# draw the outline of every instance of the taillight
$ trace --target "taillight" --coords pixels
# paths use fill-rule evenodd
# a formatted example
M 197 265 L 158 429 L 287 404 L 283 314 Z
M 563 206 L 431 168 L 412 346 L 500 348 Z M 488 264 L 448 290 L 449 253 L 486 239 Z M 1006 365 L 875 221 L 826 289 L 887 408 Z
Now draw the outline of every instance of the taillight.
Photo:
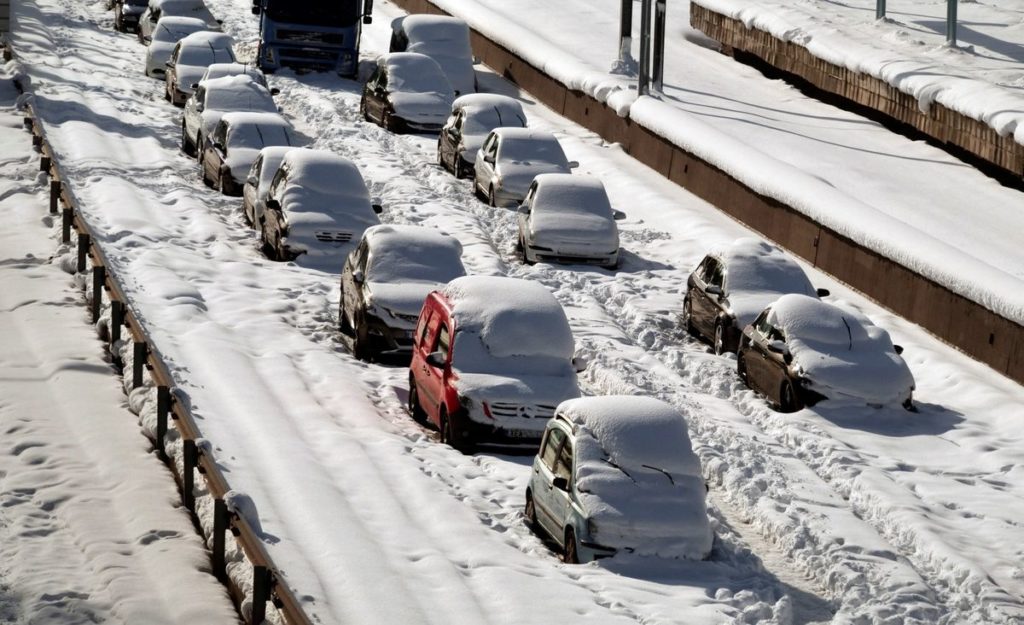
M 483 411 L 486 417 L 492 419 L 493 419 L 493 417 L 489 408 L 489 406 L 487 402 L 482 402 Z

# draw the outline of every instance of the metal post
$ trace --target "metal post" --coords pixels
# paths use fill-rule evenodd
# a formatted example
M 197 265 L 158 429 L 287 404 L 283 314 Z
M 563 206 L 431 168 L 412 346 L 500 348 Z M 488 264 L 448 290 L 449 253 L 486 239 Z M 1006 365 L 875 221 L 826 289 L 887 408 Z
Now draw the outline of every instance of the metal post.
M 114 345 L 121 340 L 121 330 L 124 323 L 124 303 L 112 299 L 111 304 L 110 343 Z
M 133 371 L 132 388 L 134 389 L 143 386 L 143 373 L 145 369 L 145 365 L 148 354 L 148 347 L 145 341 L 135 341 L 133 355 Z
M 70 207 L 65 207 L 62 212 L 62 243 L 69 243 L 71 239 L 71 231 L 73 223 L 73 209 Z
M 166 386 L 158 386 L 157 391 L 157 413 L 156 446 L 161 457 L 165 457 L 165 440 L 168 424 L 168 415 L 171 410 L 172 397 L 170 392 L 170 388 Z
M 51 157 L 44 155 L 40 159 L 40 171 L 44 172 L 48 172 L 50 168 L 51 164 Z
M 183 442 L 183 472 L 182 479 L 183 501 L 186 507 L 190 510 L 195 511 L 194 482 L 194 471 L 198 463 L 198 449 L 194 439 L 185 439 Z
M 884 19 L 886 12 L 886 0 L 876 0 L 876 19 Z
M 269 569 L 265 566 L 254 566 L 253 593 L 252 602 L 251 625 L 259 625 L 265 620 L 266 612 L 266 602 L 270 599 L 271 583 L 271 578 Z
M 654 35 L 652 73 L 652 81 L 654 90 L 659 93 L 663 91 L 664 48 L 666 16 L 667 4 L 666 0 L 656 0 L 655 6 L 654 25 Z
M 84 272 L 86 268 L 86 262 L 88 250 L 90 243 L 90 238 L 88 234 L 83 232 L 78 233 L 77 256 L 77 272 Z
M 621 0 L 620 15 L 620 32 L 618 56 L 610 72 L 627 75 L 634 71 L 637 64 L 632 55 L 633 6 L 635 0 Z
M 223 578 L 226 573 L 226 559 L 225 550 L 226 534 L 228 527 L 228 513 L 226 504 L 222 498 L 217 498 L 214 502 L 214 520 L 213 535 L 212 556 L 213 574 L 219 578 Z
M 947 43 L 952 46 L 955 46 L 957 41 L 957 7 L 958 0 L 947 0 Z
M 55 215 L 58 213 L 58 209 L 61 190 L 61 182 L 58 180 L 50 180 L 50 203 L 49 210 L 50 214 Z
M 641 32 L 640 53 L 638 85 L 638 95 L 647 95 L 649 86 L 651 35 L 650 12 L 651 14 L 651 0 L 642 0 L 641 5 Z
M 93 289 L 92 312 L 92 321 L 94 324 L 99 321 L 102 307 L 102 295 L 105 289 L 105 267 L 102 265 L 95 265 L 93 268 Z

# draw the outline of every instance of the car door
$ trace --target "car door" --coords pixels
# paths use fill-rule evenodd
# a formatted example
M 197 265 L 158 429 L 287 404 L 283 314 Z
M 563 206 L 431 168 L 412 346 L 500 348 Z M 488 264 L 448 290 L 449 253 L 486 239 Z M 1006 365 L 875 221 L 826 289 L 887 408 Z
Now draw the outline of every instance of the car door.
M 378 66 L 367 85 L 366 92 L 366 108 L 368 115 L 379 122 L 383 122 L 383 114 L 385 103 L 384 96 L 385 98 L 387 80 L 385 68 L 382 66 Z
M 185 105 L 183 113 L 184 129 L 185 134 L 195 143 L 199 127 L 201 123 L 200 115 L 205 102 L 206 88 L 200 85 L 191 97 L 187 99 Z M 201 145 L 196 147 L 201 149 Z
M 719 310 L 719 295 L 707 292 L 710 290 L 717 290 L 720 294 L 724 284 L 724 267 L 720 260 L 714 257 L 708 257 L 702 274 L 698 276 L 700 287 L 695 293 L 691 301 L 695 325 L 702 334 L 709 337 L 713 336 L 715 324 Z
M 242 190 L 243 200 L 243 205 L 245 208 L 247 217 L 255 227 L 258 225 L 258 218 L 255 213 L 256 195 L 258 189 L 259 181 L 264 159 L 261 153 L 254 162 L 248 174 Z
M 364 301 L 363 291 L 368 255 L 368 245 L 364 238 L 347 259 L 343 273 L 342 290 L 345 310 L 352 328 L 356 327 L 357 310 L 361 308 Z
M 454 114 L 452 122 L 443 129 L 440 136 L 440 142 L 441 158 L 458 174 L 457 168 L 458 166 L 456 148 L 460 139 L 460 131 L 464 115 L 464 110 L 459 110 Z
M 565 481 L 561 488 L 552 482 L 551 497 L 551 511 L 552 517 L 556 524 L 556 530 L 552 534 L 558 542 L 564 546 L 564 540 L 565 528 L 571 517 L 573 478 L 574 454 L 574 446 L 571 436 L 567 436 L 559 451 L 558 457 L 554 472 L 554 477 Z
M 498 135 L 492 132 L 485 141 L 475 164 L 475 183 L 478 189 L 485 193 L 487 192 L 495 173 L 496 156 L 498 147 L 499 140 Z
M 520 236 L 524 246 L 523 254 L 525 258 L 525 246 L 533 243 L 531 236 L 530 238 L 532 209 L 536 192 L 537 184 L 535 181 L 531 185 L 522 203 L 519 208 L 517 217 Z
M 173 90 L 177 84 L 177 79 L 176 68 L 177 66 L 181 48 L 181 43 L 179 42 L 174 47 L 166 66 L 165 81 L 168 92 L 173 97 Z
M 207 179 L 219 182 L 220 170 L 222 164 L 226 158 L 227 142 L 227 137 L 229 133 L 229 126 L 223 121 L 218 124 L 204 151 L 203 165 Z
M 536 475 L 535 483 L 537 486 L 532 494 L 537 520 L 541 526 L 549 535 L 558 536 L 562 534 L 561 524 L 555 512 L 557 506 L 555 498 L 553 482 L 558 461 L 559 454 L 567 436 L 566 432 L 560 427 L 553 424 L 547 431 L 538 454 L 539 462 L 534 463 L 533 470 Z
M 748 383 L 751 388 L 763 394 L 767 394 L 767 390 L 771 385 L 772 373 L 769 366 L 768 357 L 769 353 L 767 345 L 772 328 L 767 319 L 770 309 L 766 309 L 754 320 L 750 342 L 743 354 L 747 373 Z

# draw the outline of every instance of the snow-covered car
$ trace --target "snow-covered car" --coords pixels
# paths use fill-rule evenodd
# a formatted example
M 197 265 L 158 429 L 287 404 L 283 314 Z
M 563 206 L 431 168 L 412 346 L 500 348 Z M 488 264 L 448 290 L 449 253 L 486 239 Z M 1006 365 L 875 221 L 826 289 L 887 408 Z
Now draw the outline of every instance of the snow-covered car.
M 283 146 L 270 146 L 262 149 L 253 164 L 242 190 L 243 204 L 243 213 L 247 222 L 255 228 L 261 230 L 263 217 L 270 185 L 286 153 L 294 148 Z
M 477 195 L 494 206 L 512 207 L 521 203 L 536 176 L 545 173 L 569 173 L 578 163 L 568 161 L 557 139 L 550 132 L 525 128 L 497 128 L 489 133 L 475 159 L 474 168 L 474 184 Z
M 442 128 L 438 140 L 438 163 L 460 178 L 468 177 L 473 174 L 476 155 L 490 132 L 499 127 L 527 127 L 527 118 L 519 101 L 504 95 L 473 93 L 456 98 L 452 105 L 451 114 Z
M 525 517 L 531 528 L 552 538 L 562 549 L 566 563 L 584 563 L 622 551 L 635 554 L 698 560 L 709 557 L 714 537 L 707 515 L 705 499 L 706 489 L 699 460 L 692 450 L 685 419 L 674 407 L 651 397 L 607 396 L 572 399 L 560 404 L 548 426 L 534 462 L 526 493 Z
M 217 189 L 226 195 L 239 195 L 254 162 L 263 148 L 269 146 L 298 146 L 301 141 L 288 121 L 277 112 L 230 112 L 224 114 L 204 143 L 200 160 L 201 175 L 204 183 Z
M 616 220 L 624 218 L 624 214 L 612 208 L 603 184 L 596 177 L 567 174 L 539 174 L 535 179 L 518 211 L 519 249 L 525 263 L 548 262 L 598 265 L 609 269 L 617 267 L 619 258 L 619 238 Z
M 479 443 L 536 446 L 560 402 L 580 396 L 573 336 L 564 312 L 552 294 L 538 283 L 513 278 L 488 276 L 469 276 L 452 280 L 444 289 L 430 293 L 424 303 L 416 326 L 410 372 L 409 408 L 414 419 L 431 423 L 440 431 L 442 441 L 466 451 Z
M 470 41 L 470 33 L 468 25 L 457 17 L 423 14 L 415 14 L 396 18 L 392 23 L 392 35 L 389 52 L 414 52 L 428 56 L 436 61 L 446 76 L 456 95 L 470 94 L 476 91 L 477 83 L 473 66 L 474 62 Z
M 357 244 L 366 228 L 380 223 L 377 214 L 379 208 L 372 205 L 366 184 L 357 166 L 346 158 L 324 150 L 296 149 L 286 153 L 271 183 L 261 224 L 261 239 L 265 253 L 273 260 L 293 260 L 301 255 L 325 270 L 339 271 L 345 258 Z
M 112 2 L 114 13 L 114 29 L 120 32 L 137 32 L 139 28 L 140 19 L 142 15 L 148 7 L 148 0 L 115 0 Z
M 425 298 L 432 291 L 441 288 L 450 281 L 466 274 L 461 258 L 462 247 L 458 240 L 433 228 L 407 225 L 380 225 L 367 228 L 357 248 L 348 256 L 342 272 L 339 314 L 341 332 L 353 338 L 353 353 L 358 359 L 369 360 L 383 356 L 410 357 L 412 348 L 414 329 Z
M 269 88 L 265 74 L 255 64 L 235 62 L 217 63 L 210 64 L 200 78 L 198 84 L 208 80 L 231 76 L 244 75 L 248 76 L 265 87 Z M 271 88 L 271 93 L 275 95 L 278 90 Z
M 800 266 L 781 249 L 762 240 L 753 238 L 739 238 L 728 247 L 708 253 L 690 274 L 682 306 L 681 324 L 689 333 L 699 335 L 710 342 L 716 354 L 737 351 L 742 330 L 767 306 L 784 294 L 793 293 L 821 297 L 830 295 L 827 289 L 815 289 Z
M 378 60 L 377 67 L 363 88 L 359 109 L 364 119 L 378 124 L 392 132 L 438 132 L 448 116 L 455 96 L 451 87 L 438 64 L 432 59 L 424 55 L 408 52 L 383 54 Z
M 167 63 L 167 70 L 165 74 L 165 98 L 176 106 L 183 106 L 186 100 L 194 91 L 193 85 L 197 83 L 212 62 L 234 63 L 236 59 L 233 50 L 234 41 L 231 36 L 221 32 L 201 31 L 188 35 L 177 42 Z
M 256 112 L 275 113 L 279 111 L 271 93 L 261 84 L 255 81 L 248 75 L 237 75 L 200 81 L 194 93 L 186 100 L 182 118 L 182 131 L 181 150 L 189 155 L 197 155 L 197 150 L 204 146 L 206 137 L 210 136 L 223 115 L 230 112 Z
M 137 33 L 139 41 L 145 45 L 149 45 L 156 36 L 157 25 L 161 19 L 168 17 L 184 17 L 197 19 L 203 22 L 205 30 L 220 31 L 220 25 L 210 12 L 202 0 L 149 0 L 148 5 L 139 19 Z
M 201 20 L 195 18 L 174 16 L 168 16 L 161 19 L 152 32 L 152 38 L 145 54 L 145 72 L 147 76 L 162 79 L 166 72 L 166 65 L 178 41 L 191 34 L 207 30 L 207 25 Z
M 766 396 L 775 408 L 783 412 L 792 412 L 826 399 L 849 400 L 874 406 L 902 405 L 909 410 L 913 410 L 912 395 L 916 382 L 901 355 L 902 348 L 893 344 L 888 333 L 861 314 L 843 309 L 806 295 L 790 294 L 781 297 L 767 308 L 743 331 L 737 355 L 737 370 L 740 377 L 748 386 Z

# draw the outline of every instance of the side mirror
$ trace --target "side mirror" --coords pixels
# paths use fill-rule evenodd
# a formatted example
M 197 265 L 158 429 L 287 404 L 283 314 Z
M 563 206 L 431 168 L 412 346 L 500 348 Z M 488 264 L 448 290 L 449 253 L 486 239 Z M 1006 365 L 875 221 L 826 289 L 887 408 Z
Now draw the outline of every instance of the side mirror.
M 822 288 L 816 288 L 816 293 L 819 298 L 822 297 L 826 297 L 830 295 L 830 291 L 828 289 Z
M 198 83 L 192 83 L 190 86 L 191 89 L 194 90 L 198 89 Z
M 280 211 L 281 207 L 280 203 L 277 199 L 269 198 L 266 201 L 266 208 L 271 210 Z
M 574 368 L 577 373 L 585 371 L 589 364 L 588 359 L 584 355 L 580 354 L 573 357 L 572 361 L 571 361 Z
M 255 15 L 259 15 L 261 11 L 259 6 L 254 5 L 251 10 L 252 14 Z
M 614 220 L 619 221 L 626 219 L 627 215 L 623 212 L 618 210 L 613 209 L 612 214 Z
M 364 15 L 363 18 L 363 24 L 372 24 L 373 19 L 371 15 Z
M 359 269 L 355 269 L 352 273 L 353 280 L 358 284 L 363 283 L 364 279 L 364 273 Z
M 580 163 L 577 161 L 570 161 L 569 160 L 568 165 L 570 169 L 575 169 L 579 167 Z
M 280 94 L 280 89 L 278 88 L 271 88 L 269 93 L 273 96 L 276 96 Z
M 427 364 L 433 367 L 438 368 L 444 368 L 445 364 L 445 359 L 444 354 L 440 351 L 436 351 L 429 354 L 425 359 Z
M 904 350 L 903 346 L 897 344 L 893 346 L 895 351 L 897 355 L 901 355 L 905 351 Z
M 553 478 L 552 485 L 556 489 L 564 491 L 568 491 L 568 480 L 564 477 L 557 476 Z
M 721 296 L 723 293 L 722 287 L 715 285 L 706 285 L 705 292 L 710 295 Z
M 383 211 L 383 207 L 380 203 L 375 203 L 371 205 L 371 206 L 374 213 L 380 215 Z

